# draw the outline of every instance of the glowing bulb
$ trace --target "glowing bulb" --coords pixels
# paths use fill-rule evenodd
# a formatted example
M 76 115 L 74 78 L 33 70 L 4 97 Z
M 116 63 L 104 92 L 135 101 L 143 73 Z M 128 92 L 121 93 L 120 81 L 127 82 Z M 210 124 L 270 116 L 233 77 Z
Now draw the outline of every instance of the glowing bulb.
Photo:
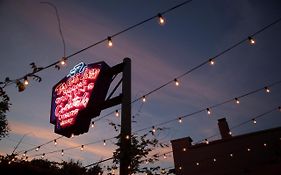
M 143 103 L 144 102 L 146 102 L 146 97 L 144 95 L 142 98 Z
M 183 148 L 184 153 L 186 150 L 186 148 Z
M 62 150 L 61 153 L 62 157 L 64 154 L 64 150 Z
M 179 117 L 178 122 L 181 123 L 183 122 L 181 117 Z
M 54 141 L 54 144 L 56 147 L 57 143 L 56 138 Z
M 176 79 L 174 79 L 175 85 L 178 86 L 179 86 L 179 81 Z
M 254 119 L 252 119 L 254 125 L 255 124 L 258 122 Z
M 249 148 L 247 148 L 248 153 L 250 151 L 252 150 Z
M 130 139 L 129 135 L 126 135 L 126 138 L 127 140 Z
M 106 140 L 104 140 L 103 143 L 104 146 L 106 146 Z
M 210 65 L 214 65 L 215 63 L 214 59 L 209 59 L 209 63 Z
M 83 151 L 84 149 L 84 145 L 81 145 L 81 146 L 80 150 Z
M 211 112 L 209 108 L 205 109 L 207 110 L 207 114 L 210 115 L 211 113 Z
M 196 164 L 198 167 L 200 165 L 198 161 Z
M 214 158 L 213 161 L 216 162 L 216 158 Z
M 43 153 L 41 157 L 43 159 L 45 157 L 45 153 Z
M 111 47 L 113 46 L 113 43 L 111 37 L 109 37 L 107 38 L 108 42 L 108 46 Z
M 153 125 L 152 127 L 152 132 L 155 133 L 156 131 L 155 127 Z
M 209 143 L 208 139 L 205 139 L 205 143 L 208 144 L 209 144 Z
M 249 35 L 248 40 L 250 44 L 251 45 L 257 44 L 256 43 L 256 42 L 254 38 L 250 36 Z
M 91 127 L 94 128 L 95 124 L 94 120 L 91 124 Z
M 233 157 L 233 155 L 234 154 L 230 153 L 230 157 Z
M 182 170 L 182 167 L 180 165 L 179 170 Z
M 117 109 L 115 112 L 115 116 L 118 117 L 119 117 L 119 111 Z
M 270 89 L 267 87 L 265 87 L 265 91 L 268 93 L 270 93 Z
M 229 131 L 229 135 L 232 135 L 232 133 L 233 132 Z
M 71 137 L 72 138 L 74 138 L 74 134 L 72 132 Z
M 68 59 L 64 57 L 60 60 L 60 64 L 63 66 L 67 65 L 66 64 L 66 60 Z
M 164 154 L 163 157 L 165 160 L 167 158 L 166 154 Z
M 40 147 L 39 145 L 36 149 L 37 152 L 40 148 Z
M 235 98 L 236 105 L 237 104 L 241 103 L 240 102 L 238 98 Z
M 145 164 L 148 164 L 150 162 L 147 160 L 146 159 Z
M 263 144 L 266 148 L 267 144 L 266 143 Z
M 27 153 L 27 152 L 26 150 L 23 154 L 23 157 L 25 157 Z
M 28 85 L 29 83 L 28 79 L 26 78 L 28 77 L 24 77 L 24 85 Z
M 165 24 L 165 20 L 161 14 L 160 13 L 156 16 L 158 16 L 158 20 L 160 25 L 164 25 Z

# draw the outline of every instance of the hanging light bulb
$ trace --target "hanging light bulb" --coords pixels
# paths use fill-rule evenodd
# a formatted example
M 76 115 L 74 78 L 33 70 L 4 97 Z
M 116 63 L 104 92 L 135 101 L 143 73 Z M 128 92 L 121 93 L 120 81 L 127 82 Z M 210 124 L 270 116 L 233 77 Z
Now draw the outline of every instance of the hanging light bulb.
M 164 154 L 163 157 L 165 160 L 167 158 L 166 154 Z
M 45 157 L 45 153 L 43 153 L 41 157 L 43 159 Z
M 26 77 L 24 77 L 24 85 L 28 85 L 29 83 L 28 78 Z
M 232 135 L 232 133 L 233 132 L 229 131 L 229 135 Z
M 26 150 L 23 154 L 23 157 L 25 157 L 27 153 L 27 152 Z
M 108 47 L 112 47 L 113 45 L 113 43 L 111 37 L 108 37 L 107 39 L 108 43 Z
M 207 110 L 207 114 L 210 115 L 211 113 L 211 112 L 209 108 L 205 109 Z
M 40 148 L 40 146 L 39 146 L 34 150 L 38 151 Z
M 256 119 L 252 119 L 253 124 L 256 124 L 257 123 Z
M 265 91 L 268 93 L 270 93 L 270 89 L 267 87 L 265 87 Z
M 66 64 L 67 57 L 66 59 L 66 57 L 62 57 L 60 61 L 60 65 L 63 66 L 67 65 Z
M 231 156 L 229 157 L 233 157 L 233 153 L 228 154 Z
M 64 150 L 62 150 L 61 153 L 62 157 L 64 154 Z
M 199 166 L 200 165 L 199 162 L 196 162 L 196 165 Z
M 142 99 L 143 102 L 146 102 L 146 96 L 143 96 Z
M 235 98 L 235 103 L 237 104 L 241 103 L 240 102 L 238 98 Z
M 54 144 L 56 147 L 57 143 L 56 138 L 54 141 Z
M 129 135 L 126 135 L 126 138 L 127 140 L 131 138 L 130 137 Z
M 178 79 L 174 79 L 175 85 L 178 86 L 179 86 L 179 82 Z
M 209 144 L 209 143 L 208 139 L 205 139 L 205 143 L 208 144 Z
M 160 25 L 164 25 L 166 21 L 165 20 L 161 14 L 160 13 L 156 16 L 158 16 L 158 21 Z
M 104 140 L 103 143 L 104 146 L 106 146 L 106 140 Z
M 74 134 L 72 132 L 71 137 L 72 138 L 74 138 Z
M 95 123 L 96 122 L 92 121 L 91 126 L 91 128 L 94 128 L 95 127 Z
M 252 150 L 249 148 L 247 148 L 247 151 L 250 152 Z
M 152 132 L 155 133 L 156 131 L 156 129 L 153 125 L 152 127 Z
M 251 45 L 257 44 L 256 43 L 256 42 L 254 38 L 250 36 L 249 35 L 248 40 L 250 44 Z
M 184 153 L 186 150 L 186 148 L 181 149 L 183 150 Z
M 81 145 L 81 146 L 80 150 L 83 151 L 84 149 L 84 145 Z
M 183 122 L 181 117 L 179 117 L 178 120 L 179 123 L 182 123 Z
M 214 59 L 209 59 L 209 63 L 210 65 L 214 65 L 215 63 Z
M 214 158 L 213 161 L 216 162 L 216 158 Z
M 119 111 L 117 109 L 115 112 L 115 116 L 118 117 L 119 117 Z
M 267 145 L 266 143 L 263 144 L 265 148 Z

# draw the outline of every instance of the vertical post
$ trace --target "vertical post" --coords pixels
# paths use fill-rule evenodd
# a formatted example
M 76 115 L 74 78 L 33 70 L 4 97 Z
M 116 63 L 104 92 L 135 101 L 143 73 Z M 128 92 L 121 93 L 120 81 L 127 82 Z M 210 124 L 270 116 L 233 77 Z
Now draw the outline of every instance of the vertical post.
M 121 129 L 120 138 L 121 142 L 120 147 L 120 175 L 129 175 L 130 173 L 130 168 L 131 158 L 130 154 L 131 142 L 131 60 L 128 58 L 124 58 L 123 63 L 124 64 L 123 71 L 122 90 L 121 117 Z

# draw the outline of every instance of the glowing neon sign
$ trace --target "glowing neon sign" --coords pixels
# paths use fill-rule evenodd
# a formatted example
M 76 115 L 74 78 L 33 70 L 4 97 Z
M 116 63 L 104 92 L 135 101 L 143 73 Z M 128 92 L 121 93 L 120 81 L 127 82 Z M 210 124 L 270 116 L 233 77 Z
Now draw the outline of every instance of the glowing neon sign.
M 68 75 L 57 84 L 53 88 L 52 98 L 51 115 L 51 123 L 55 125 L 55 132 L 63 135 L 68 137 L 72 134 L 81 134 L 88 131 L 90 123 L 91 118 L 99 115 L 100 111 L 100 107 L 105 98 L 108 89 L 110 84 L 110 77 L 105 76 L 105 71 L 110 68 L 103 62 L 87 65 L 82 62 L 75 66 L 70 71 Z

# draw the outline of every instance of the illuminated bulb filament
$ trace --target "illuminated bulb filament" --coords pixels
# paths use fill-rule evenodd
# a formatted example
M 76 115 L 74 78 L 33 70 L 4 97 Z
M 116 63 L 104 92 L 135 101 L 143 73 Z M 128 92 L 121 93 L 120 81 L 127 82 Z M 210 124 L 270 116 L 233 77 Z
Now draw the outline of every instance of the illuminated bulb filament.
M 111 47 L 113 46 L 113 43 L 111 37 L 109 37 L 107 38 L 108 42 L 108 46 Z
M 208 107 L 207 109 L 207 114 L 210 115 L 211 113 L 210 109 Z
M 248 38 L 250 45 L 254 45 L 256 42 L 254 38 L 252 37 L 248 37 Z
M 146 102 L 146 97 L 144 95 L 142 98 L 143 103 L 144 102 Z
M 216 162 L 216 158 L 214 158 L 213 161 Z
M 60 64 L 63 66 L 67 65 L 66 64 L 66 58 L 64 57 L 60 60 Z
M 267 87 L 265 87 L 265 91 L 268 93 L 270 93 L 270 89 Z
M 24 79 L 24 85 L 28 85 L 29 83 L 28 79 L 27 78 L 26 76 Z
M 115 112 L 115 116 L 118 117 L 119 117 L 119 111 L 117 109 Z
M 250 151 L 252 150 L 249 148 L 247 148 L 248 153 Z
M 210 65 L 214 65 L 215 64 L 214 59 L 209 59 L 209 63 Z
M 238 98 L 235 98 L 235 101 L 238 105 L 240 102 Z
M 126 138 L 127 140 L 130 139 L 129 135 L 126 135 Z
M 255 124 L 258 122 L 254 119 L 252 119 L 254 125 Z
M 197 162 L 196 165 L 199 166 L 199 162 Z
M 178 120 L 179 123 L 182 123 L 183 122 L 181 116 Z
M 229 131 L 229 135 L 232 135 L 232 133 L 233 132 Z
M 164 25 L 165 24 L 165 20 L 161 14 L 159 12 L 158 17 L 159 23 L 160 25 Z
M 178 86 L 179 86 L 179 81 L 176 79 L 174 79 L 175 85 Z
M 266 143 L 263 144 L 266 148 L 267 144 Z
M 233 157 L 233 155 L 234 154 L 230 153 L 230 157 Z

